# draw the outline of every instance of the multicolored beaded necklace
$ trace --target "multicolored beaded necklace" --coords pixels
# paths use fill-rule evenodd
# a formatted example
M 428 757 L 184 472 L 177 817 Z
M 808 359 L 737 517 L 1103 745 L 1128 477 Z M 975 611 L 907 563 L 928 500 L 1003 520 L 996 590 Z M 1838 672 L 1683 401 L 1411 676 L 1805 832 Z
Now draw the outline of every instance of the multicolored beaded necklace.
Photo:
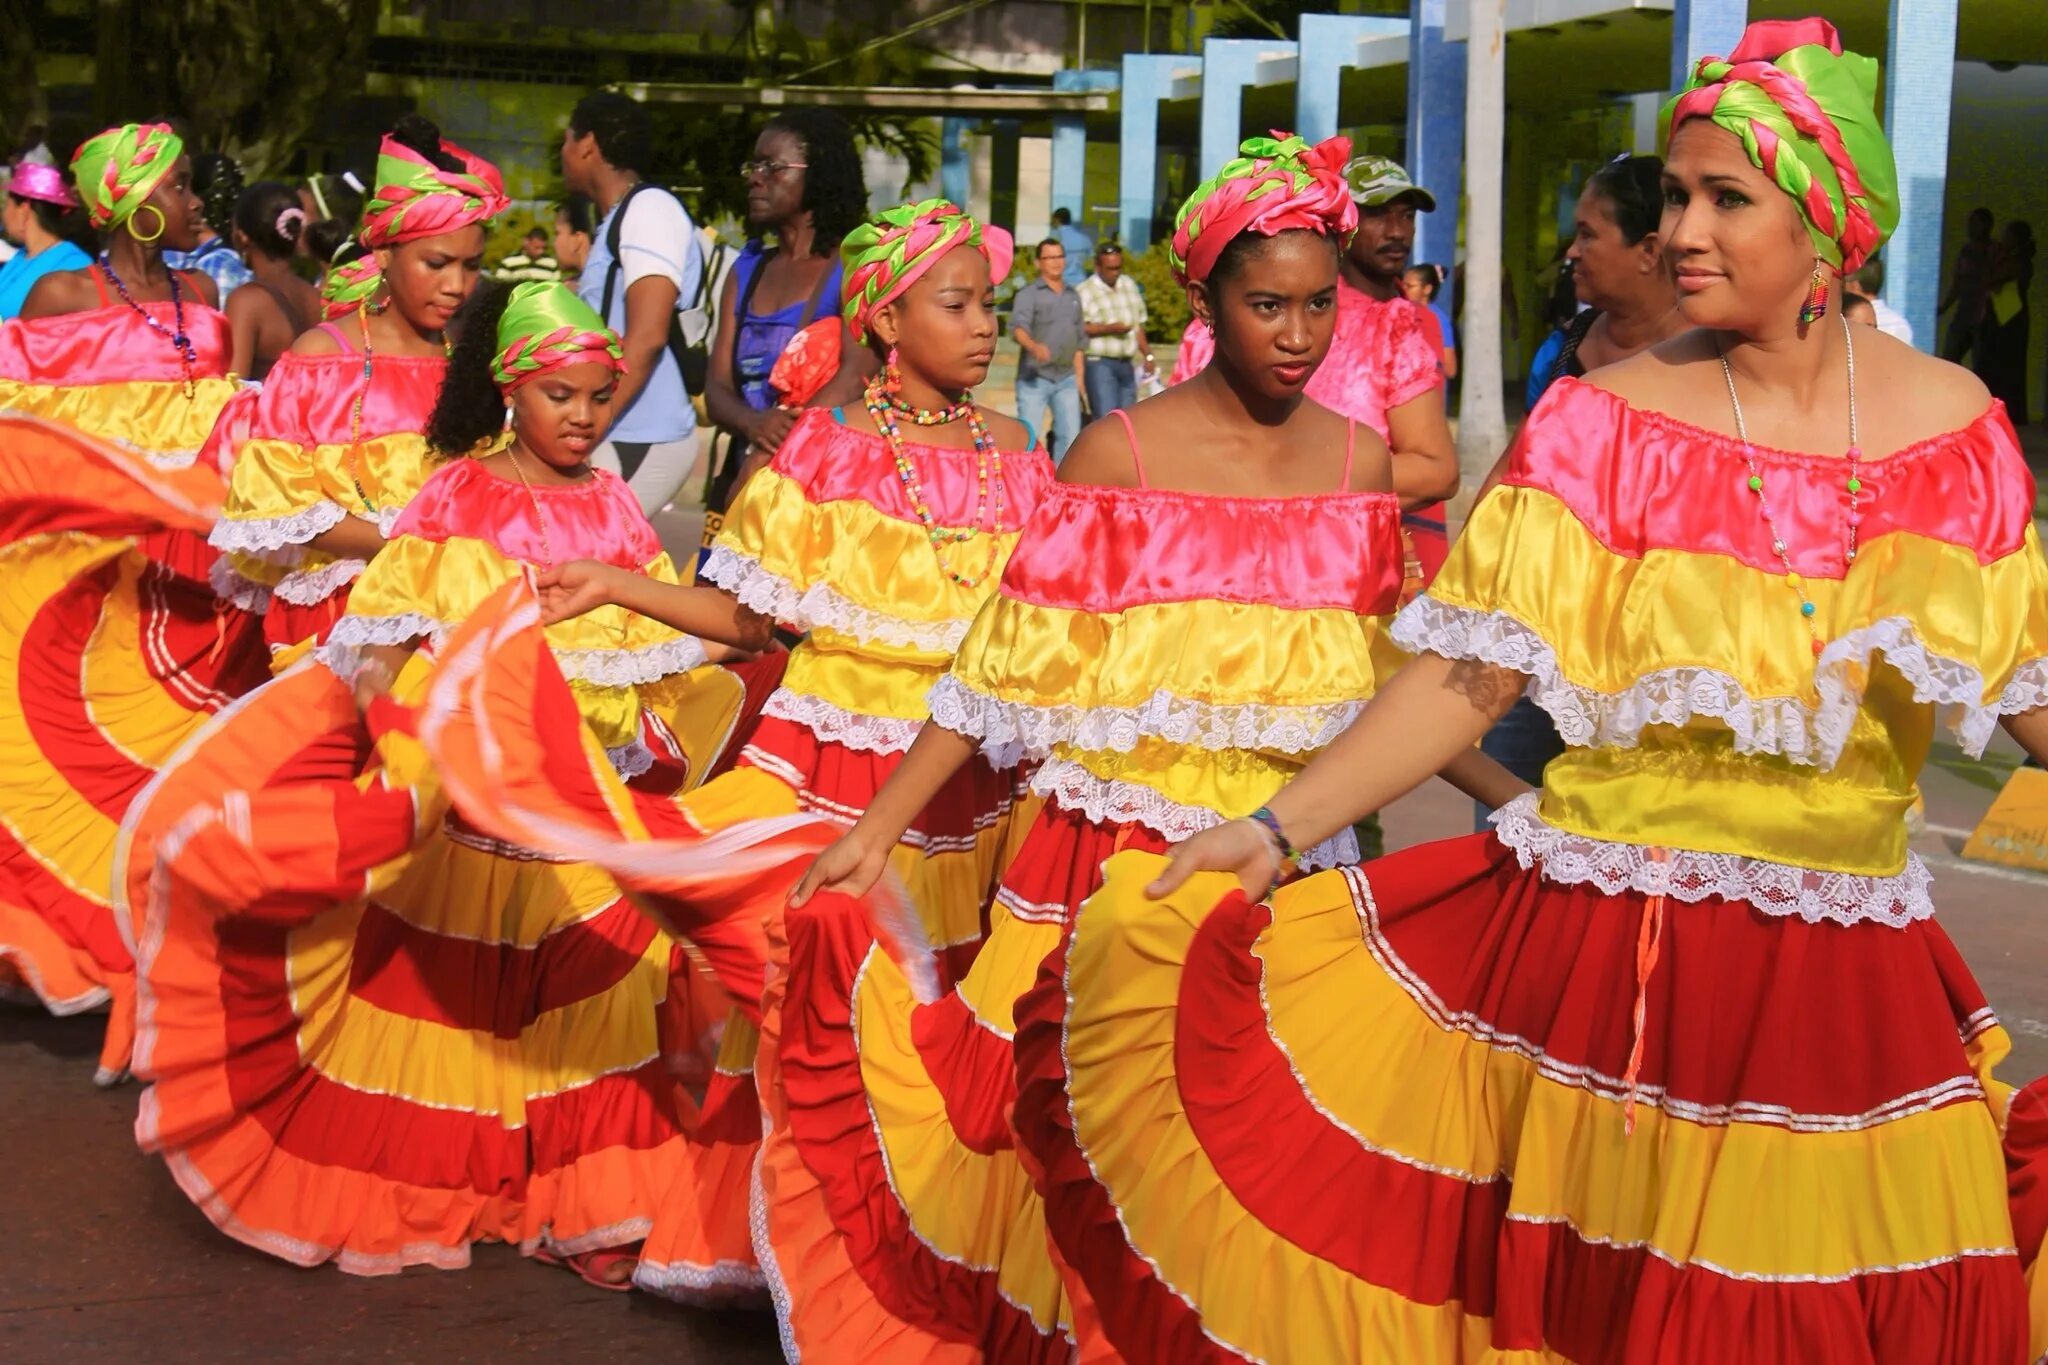
M 369 328 L 369 318 L 373 312 L 382 312 L 383 308 L 373 308 L 367 299 L 356 309 L 363 360 L 360 382 L 351 404 L 350 427 L 350 443 L 346 459 L 346 469 L 355 492 L 372 521 L 379 517 L 381 511 L 360 482 L 358 457 L 362 439 L 362 414 L 372 380 L 373 366 L 372 346 Z M 452 340 L 444 335 L 443 342 L 444 354 L 452 356 Z
M 1001 454 L 977 408 L 969 401 L 963 401 L 964 412 L 959 414 L 969 425 L 977 458 L 977 507 L 970 526 L 955 530 L 938 526 L 895 420 L 896 406 L 879 377 L 868 384 L 864 402 L 892 453 L 896 472 L 946 576 L 957 585 L 971 589 L 980 587 L 994 573 L 1003 527 L 1005 492 Z M 980 573 L 970 576 L 957 572 L 947 560 L 946 545 L 968 543 L 981 533 L 983 520 L 987 520 L 988 551 Z
M 1725 352 L 1717 353 L 1731 403 L 1744 461 L 1748 470 L 1747 487 L 1757 496 L 1759 508 L 1772 537 L 1771 548 L 1785 570 L 1785 580 L 1799 598 L 1801 614 L 1812 640 L 1812 652 L 1817 659 L 1823 652 L 1827 642 L 1816 619 L 1818 605 L 1807 595 L 1805 580 L 1793 568 L 1786 544 L 1766 494 L 1762 474 L 1749 438 L 1731 367 Z M 1845 564 L 1855 563 L 1861 514 L 1858 500 L 1864 486 L 1860 474 L 1860 449 L 1853 333 L 1845 316 L 1841 322 L 1847 358 L 1849 446 L 1846 453 L 1850 471 L 1843 485 L 1848 495 L 1845 532 Z
M 125 284 L 112 266 L 110 254 L 103 254 L 100 259 L 100 268 L 123 302 L 143 319 L 150 329 L 170 342 L 179 353 L 184 374 L 183 393 L 188 402 L 196 397 L 195 375 L 197 362 L 196 346 L 186 332 L 182 304 L 182 293 L 177 271 L 168 271 L 170 302 L 173 308 L 175 331 L 166 328 L 135 300 Z
M 922 427 L 947 425 L 957 420 L 973 420 L 976 410 L 970 394 L 963 394 L 960 401 L 937 410 L 923 408 L 904 402 L 893 393 L 885 391 L 885 400 L 891 412 L 909 418 L 915 426 Z

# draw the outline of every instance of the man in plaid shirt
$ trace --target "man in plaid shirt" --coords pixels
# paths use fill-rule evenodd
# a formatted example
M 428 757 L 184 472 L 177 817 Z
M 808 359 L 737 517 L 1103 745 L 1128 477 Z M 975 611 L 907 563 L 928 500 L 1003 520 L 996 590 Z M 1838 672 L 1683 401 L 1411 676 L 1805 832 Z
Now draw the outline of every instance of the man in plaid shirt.
M 1090 418 L 1100 418 L 1117 409 L 1132 406 L 1137 400 L 1138 362 L 1149 368 L 1154 363 L 1144 329 L 1148 316 L 1144 296 L 1136 282 L 1123 274 L 1123 257 L 1119 244 L 1106 239 L 1095 251 L 1095 270 L 1078 287 L 1085 336 L 1084 383 Z

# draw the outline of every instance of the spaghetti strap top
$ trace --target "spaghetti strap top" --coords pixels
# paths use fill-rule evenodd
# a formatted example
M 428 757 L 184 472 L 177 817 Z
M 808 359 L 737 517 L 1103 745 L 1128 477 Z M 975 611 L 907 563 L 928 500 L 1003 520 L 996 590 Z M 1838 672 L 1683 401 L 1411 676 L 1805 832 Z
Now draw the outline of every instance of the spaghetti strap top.
M 322 321 L 314 330 L 322 331 L 332 337 L 344 353 L 353 353 L 358 349 L 344 331 L 336 323 L 329 321 Z
M 1138 443 L 1131 418 L 1125 410 L 1118 409 L 1113 412 L 1126 431 L 1140 488 L 1148 487 Z M 1345 462 L 1337 491 L 1341 493 L 1350 491 L 1355 450 L 1356 422 L 1347 418 L 1347 438 Z

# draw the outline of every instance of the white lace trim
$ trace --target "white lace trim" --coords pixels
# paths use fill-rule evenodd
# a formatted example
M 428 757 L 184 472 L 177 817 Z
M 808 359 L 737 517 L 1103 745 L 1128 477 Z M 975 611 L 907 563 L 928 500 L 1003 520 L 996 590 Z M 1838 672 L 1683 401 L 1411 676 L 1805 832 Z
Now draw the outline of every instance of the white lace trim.
M 1735 678 L 1719 670 L 1690 666 L 1662 669 L 1643 675 L 1621 692 L 1607 693 L 1571 682 L 1562 675 L 1551 647 L 1530 627 L 1508 615 L 1446 604 L 1424 595 L 1397 615 L 1391 634 L 1404 649 L 1484 662 L 1528 675 L 1530 697 L 1553 718 L 1565 743 L 1574 747 L 1634 747 L 1646 726 L 1682 726 L 1697 718 L 1718 719 L 1733 733 L 1737 752 L 1770 754 L 1828 770 L 1840 759 L 1863 696 L 1851 679 L 1852 669 L 1867 669 L 1878 654 L 1913 685 L 1915 701 L 1940 705 L 1960 745 L 1972 757 L 1980 757 L 2000 717 L 2048 705 L 2048 659 L 2022 663 L 1994 705 L 1983 704 L 1984 677 L 1974 668 L 1928 651 L 1908 618 L 1883 618 L 1828 643 L 1816 666 L 1817 707 L 1795 697 L 1749 697 Z
M 654 752 L 639 739 L 622 746 L 608 746 L 606 750 L 607 758 L 620 776 L 628 780 L 642 775 L 653 767 L 655 760 Z
M 1046 762 L 1031 779 L 1032 791 L 1064 808 L 1077 811 L 1093 822 L 1109 824 L 1141 823 L 1172 842 L 1180 842 L 1226 821 L 1212 809 L 1179 803 L 1150 787 L 1118 779 L 1104 779 L 1073 760 L 1061 758 Z M 1361 858 L 1354 830 L 1348 829 L 1303 852 L 1299 865 L 1304 872 L 1356 864 Z
M 956 652 L 971 622 L 968 618 L 931 622 L 912 621 L 868 608 L 849 600 L 822 582 L 800 592 L 786 579 L 766 569 L 757 561 L 723 545 L 713 548 L 698 578 L 733 593 L 742 605 L 776 621 L 791 624 L 804 631 L 821 627 L 842 633 L 863 642 L 949 655 Z
M 338 525 L 350 515 L 342 505 L 323 500 L 280 517 L 257 519 L 223 519 L 216 522 L 209 536 L 209 545 L 226 552 L 265 555 L 302 546 Z
M 936 683 L 929 698 L 933 720 L 948 730 L 980 740 L 991 762 L 999 768 L 1046 757 L 1061 743 L 1093 751 L 1128 753 L 1146 738 L 1210 751 L 1241 750 L 1296 754 L 1318 752 L 1336 739 L 1358 715 L 1364 704 L 1360 700 L 1304 705 L 1210 703 L 1159 691 L 1135 707 L 1034 706 L 1003 701 L 976 690 L 949 673 Z
M 439 644 L 446 629 L 442 622 L 420 613 L 407 612 L 392 616 L 347 615 L 336 623 L 321 651 L 323 656 L 328 648 L 359 649 L 365 647 L 402 645 L 421 640 Z
M 209 583 L 216 597 L 248 613 L 261 615 L 268 610 L 272 594 L 268 587 L 247 578 L 236 570 L 224 555 L 214 560 L 208 571 Z
M 850 711 L 816 696 L 778 688 L 765 703 L 761 714 L 800 723 L 822 741 L 833 742 L 855 751 L 893 755 L 907 751 L 923 726 L 923 722 Z
M 284 576 L 271 590 L 273 597 L 300 606 L 312 606 L 324 601 L 359 577 L 368 565 L 363 560 L 348 559 L 332 561 L 316 569 L 294 571 Z
M 553 655 L 566 678 L 602 687 L 625 687 L 649 684 L 669 676 L 687 672 L 707 662 L 708 656 L 702 642 L 692 636 L 678 636 L 660 643 L 636 649 L 556 650 Z
M 1500 841 L 1514 852 L 1522 868 L 1537 868 L 1546 880 L 1565 885 L 1590 884 L 1609 894 L 1630 891 L 1693 903 L 1712 898 L 1745 903 L 1769 915 L 1848 925 L 1871 922 L 1898 928 L 1933 917 L 1931 875 L 1917 856 L 1909 853 L 1904 871 L 1894 876 L 1872 876 L 1821 871 L 1737 855 L 1657 849 L 1570 833 L 1549 824 L 1537 814 L 1538 793 L 1526 793 L 1500 809 L 1493 818 Z

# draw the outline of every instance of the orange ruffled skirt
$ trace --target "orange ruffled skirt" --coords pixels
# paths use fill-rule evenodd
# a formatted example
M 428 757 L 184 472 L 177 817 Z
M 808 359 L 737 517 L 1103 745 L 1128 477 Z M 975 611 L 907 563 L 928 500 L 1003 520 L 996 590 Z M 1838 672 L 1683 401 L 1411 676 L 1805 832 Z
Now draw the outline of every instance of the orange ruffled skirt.
M 287 1260 L 373 1274 L 415 1265 L 462 1266 L 480 1239 L 568 1256 L 641 1241 L 680 1166 L 691 1104 L 676 1075 L 702 1028 L 677 980 L 675 946 L 599 870 L 492 840 L 447 810 L 403 707 L 380 701 L 374 744 L 346 688 L 320 665 L 304 664 L 251 695 L 190 744 L 139 810 L 122 880 L 137 913 L 141 985 L 137 1073 L 149 1082 L 137 1127 L 142 1146 L 164 1155 L 183 1189 L 227 1233 Z M 721 669 L 703 670 L 708 744 L 730 736 L 739 688 Z M 669 724 L 694 769 L 712 763 L 687 726 Z M 638 783 L 683 781 L 681 765 L 660 762 Z M 568 704 L 569 743 L 593 745 Z
M 0 986 L 20 986 L 55 1014 L 111 1007 L 98 1078 L 108 1084 L 126 1075 L 133 1025 L 133 957 L 113 909 L 113 861 L 121 820 L 158 767 L 220 708 L 267 677 L 259 620 L 215 600 L 207 575 L 214 557 L 201 532 L 223 489 L 211 469 L 160 470 L 138 455 L 53 424 L 11 415 L 0 419 L 0 767 Z
M 1049 1222 L 1063 1257 L 1090 1289 L 1110 1341 L 1128 1362 L 1641 1362 L 2008 1363 L 2031 1358 L 2016 1215 L 2032 1256 L 2047 1220 L 2042 1096 L 2014 1111 L 2012 1207 L 2001 1130 L 2008 1094 L 1989 1074 L 2009 1045 L 1950 941 L 1936 926 L 1818 925 L 1722 901 L 1669 905 L 1646 985 L 1639 1070 L 1629 1083 L 1644 897 L 1548 883 L 1487 834 L 1312 877 L 1253 905 L 1222 876 L 1199 877 L 1161 903 L 1143 895 L 1161 860 L 1122 854 L 1020 1010 L 1018 1131 L 1044 1171 Z

